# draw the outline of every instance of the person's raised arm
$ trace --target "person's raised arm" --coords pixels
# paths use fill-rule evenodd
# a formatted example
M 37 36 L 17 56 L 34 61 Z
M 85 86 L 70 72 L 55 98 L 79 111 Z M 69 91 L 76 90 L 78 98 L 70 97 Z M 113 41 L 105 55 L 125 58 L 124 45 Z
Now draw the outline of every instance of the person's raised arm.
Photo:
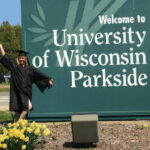
M 17 65 L 16 60 L 13 59 L 6 54 L 4 49 L 1 43 L 0 44 L 0 54 L 1 52 L 0 57 L 2 54 L 2 58 L 0 59 L 0 63 L 6 68 L 12 71 L 14 71 L 14 69 Z
M 5 54 L 5 51 L 1 43 L 0 44 L 0 51 L 2 56 L 6 55 Z

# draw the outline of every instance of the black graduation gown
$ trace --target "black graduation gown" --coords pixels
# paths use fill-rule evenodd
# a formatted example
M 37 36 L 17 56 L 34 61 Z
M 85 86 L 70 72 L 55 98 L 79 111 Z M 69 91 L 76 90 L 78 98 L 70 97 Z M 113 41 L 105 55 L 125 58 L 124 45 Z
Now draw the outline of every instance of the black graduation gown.
M 19 111 L 28 110 L 28 99 L 30 99 L 31 101 L 32 95 L 32 84 L 35 83 L 42 92 L 43 92 L 46 87 L 49 87 L 49 81 L 51 78 L 38 71 L 35 67 L 31 66 L 27 66 L 23 67 L 22 65 L 18 65 L 15 60 L 10 58 L 6 53 L 1 59 L 0 61 L 4 66 L 5 67 L 11 71 L 10 88 L 10 108 L 9 106 L 10 111 Z

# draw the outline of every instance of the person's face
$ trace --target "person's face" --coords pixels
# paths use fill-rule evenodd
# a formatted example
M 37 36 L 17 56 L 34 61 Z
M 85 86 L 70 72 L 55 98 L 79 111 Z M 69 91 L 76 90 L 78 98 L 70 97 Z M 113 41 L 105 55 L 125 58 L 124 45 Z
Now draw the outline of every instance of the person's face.
M 25 65 L 26 57 L 27 56 L 19 56 L 18 58 L 19 64 L 24 65 Z

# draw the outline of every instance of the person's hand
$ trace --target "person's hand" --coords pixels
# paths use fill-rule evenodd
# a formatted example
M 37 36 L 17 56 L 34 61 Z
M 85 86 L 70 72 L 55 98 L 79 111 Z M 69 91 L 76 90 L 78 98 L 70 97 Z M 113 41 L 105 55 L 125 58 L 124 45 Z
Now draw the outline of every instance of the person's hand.
M 0 44 L 0 51 L 3 56 L 5 55 L 5 52 L 1 43 Z
M 53 79 L 49 80 L 50 87 L 51 86 L 53 85 Z
M 2 44 L 0 42 L 0 50 L 4 49 L 3 48 Z

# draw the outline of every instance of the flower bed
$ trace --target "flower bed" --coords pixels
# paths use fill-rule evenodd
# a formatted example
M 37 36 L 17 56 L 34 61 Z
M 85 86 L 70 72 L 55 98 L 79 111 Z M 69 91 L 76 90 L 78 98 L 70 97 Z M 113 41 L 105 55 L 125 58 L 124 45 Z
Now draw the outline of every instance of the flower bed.
M 9 123 L 0 128 L 0 150 L 25 150 L 25 149 L 29 150 L 33 150 L 35 146 L 38 142 L 44 138 L 44 136 L 48 136 L 50 134 L 50 130 L 44 125 L 38 124 L 34 122 L 30 123 L 26 120 L 20 120 L 19 122 L 15 123 Z

